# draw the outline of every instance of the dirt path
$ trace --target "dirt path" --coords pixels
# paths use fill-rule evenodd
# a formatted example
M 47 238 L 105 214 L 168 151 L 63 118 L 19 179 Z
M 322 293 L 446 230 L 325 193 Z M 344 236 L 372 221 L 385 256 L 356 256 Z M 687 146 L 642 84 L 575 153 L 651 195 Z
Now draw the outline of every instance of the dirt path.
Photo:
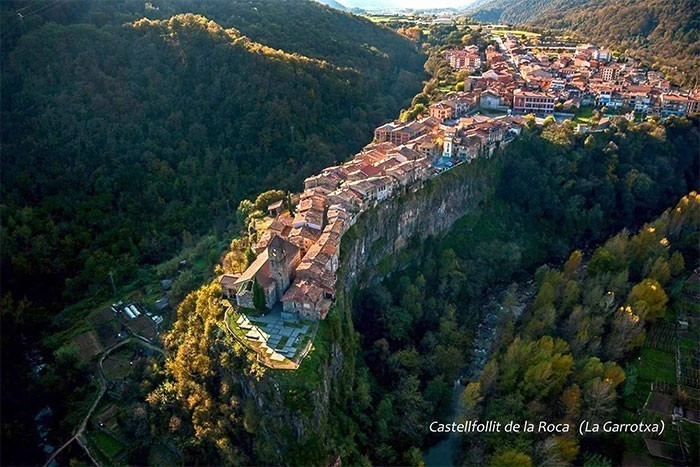
M 82 447 L 95 465 L 100 465 L 92 455 L 87 446 L 86 440 L 84 439 L 83 434 L 89 420 L 105 393 L 107 388 L 107 379 L 104 375 L 103 361 L 114 351 L 130 343 L 135 343 L 144 346 L 161 354 L 164 354 L 163 349 L 153 344 L 142 336 L 135 335 L 113 345 L 106 350 L 101 356 L 98 364 L 99 388 L 98 394 L 85 417 L 72 437 L 54 452 L 44 465 L 45 467 L 52 463 L 58 455 L 61 452 L 73 442 L 77 440 L 78 444 Z

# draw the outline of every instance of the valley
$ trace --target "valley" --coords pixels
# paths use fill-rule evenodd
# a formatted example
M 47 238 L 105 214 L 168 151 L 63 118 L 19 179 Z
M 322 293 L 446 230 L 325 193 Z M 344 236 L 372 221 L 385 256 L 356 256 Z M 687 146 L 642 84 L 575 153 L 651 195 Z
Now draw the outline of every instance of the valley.
M 692 438 L 697 434 L 696 305 L 700 120 L 697 89 L 669 77 L 640 59 L 547 30 L 478 23 L 466 17 L 372 16 L 372 21 L 310 2 L 170 2 L 63 5 L 47 14 L 30 3 L 3 7 L 3 21 L 10 26 L 13 9 L 23 8 L 27 21 L 15 27 L 3 55 L 3 193 L 3 347 L 28 357 L 3 368 L 3 378 L 18 376 L 20 384 L 3 390 L 3 411 L 11 406 L 12 427 L 3 421 L 4 463 L 80 462 L 97 464 L 508 465 L 694 462 Z M 429 427 L 480 419 L 501 427 L 514 418 L 560 427 L 613 419 L 626 427 L 679 422 L 666 433 L 594 432 L 447 434 Z

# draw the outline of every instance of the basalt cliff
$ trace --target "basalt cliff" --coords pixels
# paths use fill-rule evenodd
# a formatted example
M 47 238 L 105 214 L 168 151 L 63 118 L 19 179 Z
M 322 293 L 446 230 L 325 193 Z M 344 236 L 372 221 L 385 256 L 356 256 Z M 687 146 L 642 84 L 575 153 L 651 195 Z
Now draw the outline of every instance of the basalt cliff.
M 493 157 L 480 159 L 459 166 L 418 186 L 414 186 L 364 212 L 343 238 L 338 276 L 336 301 L 327 318 L 320 323 L 312 351 L 297 371 L 263 369 L 259 364 L 251 363 L 243 373 L 237 372 L 235 376 L 242 389 L 246 430 L 253 434 L 256 454 L 270 462 L 289 464 L 330 464 L 342 459 L 346 447 L 341 443 L 353 443 L 354 436 L 363 436 L 353 430 L 353 420 L 347 415 L 359 396 L 355 375 L 361 369 L 358 364 L 358 343 L 353 324 L 352 303 L 362 289 L 401 269 L 405 258 L 411 253 L 411 247 L 431 236 L 438 237 L 445 235 L 455 221 L 482 203 L 488 203 L 499 167 L 499 150 Z

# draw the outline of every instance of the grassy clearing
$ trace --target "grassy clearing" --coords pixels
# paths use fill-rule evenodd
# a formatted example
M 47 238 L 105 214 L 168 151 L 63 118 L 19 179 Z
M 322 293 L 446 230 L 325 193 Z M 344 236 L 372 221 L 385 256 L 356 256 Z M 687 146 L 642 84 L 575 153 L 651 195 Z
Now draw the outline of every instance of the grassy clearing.
M 237 325 L 237 320 L 240 315 L 232 312 L 228 314 L 229 326 L 235 335 L 241 339 L 245 339 L 246 332 L 240 328 L 238 324 Z
M 442 84 L 437 87 L 438 91 L 442 93 L 448 93 L 454 91 L 454 83 L 452 84 L 446 83 L 448 84 Z
M 581 107 L 576 113 L 573 122 L 575 123 L 590 124 L 593 116 L 593 107 Z
M 97 431 L 91 434 L 91 438 L 100 451 L 111 460 L 123 451 L 124 445 L 113 437 L 101 431 Z
M 696 340 L 688 338 L 681 338 L 680 341 L 680 345 L 681 353 L 682 355 L 691 354 L 694 349 L 697 348 L 698 343 Z
M 134 350 L 128 346 L 126 348 L 119 350 L 119 351 L 108 356 L 103 363 L 105 377 L 110 380 L 115 380 L 124 379 L 131 372 L 131 363 Z
M 508 34 L 513 34 L 520 37 L 525 36 L 529 38 L 540 37 L 542 34 L 532 32 L 514 29 L 494 29 L 492 32 L 495 34 L 502 36 Z
M 651 381 L 659 381 L 674 384 L 676 383 L 676 366 L 673 354 L 645 347 L 641 353 L 641 360 L 639 368 L 639 378 Z

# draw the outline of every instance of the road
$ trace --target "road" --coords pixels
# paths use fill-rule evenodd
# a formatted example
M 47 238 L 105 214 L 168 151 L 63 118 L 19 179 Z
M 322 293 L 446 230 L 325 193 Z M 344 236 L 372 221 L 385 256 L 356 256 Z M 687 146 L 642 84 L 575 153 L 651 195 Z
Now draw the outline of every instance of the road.
M 52 463 L 58 455 L 61 452 L 73 442 L 77 440 L 79 444 L 85 451 L 95 465 L 99 465 L 88 449 L 86 441 L 83 436 L 86 427 L 89 420 L 105 393 L 107 388 L 107 379 L 104 375 L 103 362 L 113 351 L 131 343 L 137 343 L 164 355 L 163 349 L 154 345 L 144 337 L 138 335 L 134 335 L 114 345 L 106 350 L 101 356 L 98 364 L 99 388 L 98 394 L 85 417 L 72 437 L 54 452 L 44 465 L 46 467 Z

